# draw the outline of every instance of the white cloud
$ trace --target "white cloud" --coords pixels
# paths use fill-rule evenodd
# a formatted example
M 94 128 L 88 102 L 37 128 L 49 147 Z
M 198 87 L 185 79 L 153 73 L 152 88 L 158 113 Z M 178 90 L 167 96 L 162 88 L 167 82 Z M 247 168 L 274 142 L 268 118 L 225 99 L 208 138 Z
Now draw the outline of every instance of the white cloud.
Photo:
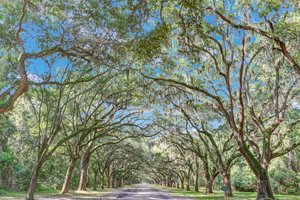
M 36 74 L 29 73 L 28 75 L 27 73 L 28 80 L 29 80 L 36 83 L 40 83 L 44 81 L 42 77 Z
M 291 107 L 293 108 L 300 109 L 300 104 L 297 102 L 293 101 L 292 103 L 291 101 Z

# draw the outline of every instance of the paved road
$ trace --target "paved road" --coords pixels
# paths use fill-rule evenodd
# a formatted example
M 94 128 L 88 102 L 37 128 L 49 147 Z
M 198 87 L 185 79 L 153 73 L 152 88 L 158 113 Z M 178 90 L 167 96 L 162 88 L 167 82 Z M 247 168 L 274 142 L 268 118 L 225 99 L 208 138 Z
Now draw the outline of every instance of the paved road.
M 133 187 L 134 188 L 120 190 L 107 195 L 100 198 L 102 200 L 112 200 L 116 199 L 129 200 L 166 200 L 164 199 L 171 200 L 191 200 L 193 199 L 181 196 L 175 196 L 169 193 L 168 191 L 160 189 L 157 189 L 152 186 L 148 184 L 138 184 Z

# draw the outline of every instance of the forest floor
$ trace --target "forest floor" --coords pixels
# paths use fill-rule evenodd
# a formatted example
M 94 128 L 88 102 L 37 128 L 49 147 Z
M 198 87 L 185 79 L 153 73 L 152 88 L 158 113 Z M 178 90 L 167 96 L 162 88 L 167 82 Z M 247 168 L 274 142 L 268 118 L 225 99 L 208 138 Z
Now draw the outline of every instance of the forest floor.
M 169 191 L 174 194 L 182 195 L 193 198 L 193 199 L 198 200 L 222 200 L 226 199 L 231 200 L 256 200 L 256 193 L 254 192 L 242 192 L 234 191 L 233 193 L 234 197 L 230 198 L 224 198 L 224 192 L 215 190 L 213 194 L 205 194 L 205 188 L 200 188 L 200 192 L 194 192 L 192 187 L 190 192 L 182 189 L 166 187 L 164 186 L 157 185 L 154 187 L 165 189 Z M 300 196 L 298 195 L 275 194 L 275 198 L 279 200 L 300 200 Z
M 47 192 L 36 192 L 35 199 L 40 200 L 111 200 L 115 199 L 134 200 L 145 200 L 149 199 L 154 200 L 164 199 L 175 200 L 189 200 L 193 199 L 208 200 L 224 200 L 223 193 L 224 192 L 215 190 L 213 194 L 206 195 L 204 192 L 204 188 L 200 188 L 200 192 L 186 191 L 181 189 L 173 188 L 158 185 L 140 184 L 129 186 L 116 189 L 109 188 L 99 191 L 89 191 L 83 192 L 73 191 L 66 195 L 59 195 L 57 191 Z M 26 195 L 26 192 L 6 192 L 0 189 L 0 200 L 24 199 Z M 252 192 L 240 192 L 234 191 L 234 198 L 225 198 L 231 200 L 256 200 L 256 193 Z M 300 200 L 300 196 L 292 195 L 284 195 L 276 194 L 275 197 L 279 200 Z

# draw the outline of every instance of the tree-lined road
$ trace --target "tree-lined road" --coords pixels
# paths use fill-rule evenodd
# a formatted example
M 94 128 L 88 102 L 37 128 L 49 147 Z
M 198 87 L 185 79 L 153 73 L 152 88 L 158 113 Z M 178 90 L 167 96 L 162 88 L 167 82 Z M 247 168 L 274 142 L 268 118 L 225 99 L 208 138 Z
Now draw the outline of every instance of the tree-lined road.
M 37 197 L 36 200 L 113 200 L 117 199 L 126 200 L 192 200 L 192 198 L 189 198 L 184 196 L 180 196 L 173 194 L 172 194 L 166 190 L 162 189 L 155 188 L 153 185 L 144 183 L 133 185 L 132 186 L 132 187 L 124 189 L 121 189 L 115 190 L 103 196 L 98 196 L 93 194 L 89 195 L 89 194 L 74 196 L 70 195 L 60 195 Z M 10 199 L 12 198 L 1 198 L 0 196 L 0 200 Z
M 160 189 L 155 188 L 151 185 L 143 183 L 144 184 L 138 184 L 131 188 L 123 190 L 119 190 L 110 194 L 100 198 L 102 200 L 112 200 L 116 199 L 131 200 L 162 200 L 160 199 L 166 200 L 164 199 L 173 200 L 191 200 L 191 198 L 189 198 L 182 196 L 175 196 L 169 193 L 168 191 Z

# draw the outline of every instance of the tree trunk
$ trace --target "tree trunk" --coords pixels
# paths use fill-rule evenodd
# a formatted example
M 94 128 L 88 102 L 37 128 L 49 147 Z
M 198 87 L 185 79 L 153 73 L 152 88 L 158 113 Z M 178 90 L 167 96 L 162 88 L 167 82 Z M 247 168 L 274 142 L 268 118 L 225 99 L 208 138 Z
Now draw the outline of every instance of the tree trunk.
M 228 189 L 224 192 L 224 196 L 227 197 L 233 197 L 231 182 L 230 177 L 230 173 L 226 171 L 223 171 L 222 174 L 223 181 L 223 185 L 227 187 L 225 188 Z
M 39 176 L 40 168 L 41 168 L 43 163 L 40 157 L 40 159 L 37 160 L 34 167 L 33 172 L 30 183 L 28 188 L 27 197 L 26 195 L 26 200 L 34 200 L 34 194 L 37 182 L 38 174 Z
M 97 190 L 97 186 L 98 180 L 97 181 L 98 171 L 94 171 L 94 179 L 93 190 L 96 191 Z
M 118 179 L 118 183 L 117 187 L 121 187 L 122 185 L 122 178 L 120 179 Z
M 256 176 L 257 186 L 257 200 L 271 199 L 275 200 L 270 184 L 268 173 L 268 165 L 270 160 L 265 159 L 264 162 L 264 167 L 262 167 L 261 163 L 257 160 L 248 148 L 243 141 L 238 139 L 237 139 L 239 147 L 239 150 L 247 162 L 249 166 L 253 172 Z M 269 157 L 271 156 L 266 153 L 268 152 L 263 152 L 264 155 L 265 153 L 265 157 Z
M 180 179 L 181 183 L 181 189 L 182 189 L 186 188 L 184 186 L 184 178 L 182 178 Z
M 114 173 L 112 175 L 112 185 L 111 183 L 112 188 L 115 188 L 115 185 L 116 181 Z
M 110 166 L 108 166 L 107 175 L 107 188 L 110 188 L 111 186 L 111 177 Z
M 260 175 L 256 177 L 257 185 L 257 193 L 258 191 L 257 198 L 255 199 L 260 200 L 271 199 L 275 200 L 275 198 L 272 191 L 270 184 L 267 170 L 263 169 L 261 175 Z
M 196 158 L 196 165 L 195 178 L 194 183 L 195 181 L 194 186 L 195 192 L 199 192 L 199 163 L 197 157 Z
M 213 193 L 213 181 L 211 180 L 206 180 L 206 188 L 205 193 L 208 194 Z
M 190 191 L 191 190 L 190 187 L 189 180 L 187 180 L 186 191 Z
M 90 152 L 93 146 L 93 141 L 91 141 L 88 145 L 85 152 L 84 153 L 81 164 L 80 177 L 79 183 L 78 190 L 82 191 L 86 191 L 87 189 L 88 173 L 88 169 L 91 153 L 92 152 Z
M 80 178 L 78 190 L 86 191 L 87 190 L 87 186 L 88 172 L 89 158 L 83 159 L 82 162 L 80 174 Z
M 64 181 L 60 194 L 65 194 L 69 192 L 69 189 L 71 181 L 72 176 L 76 163 L 77 159 L 75 158 L 73 158 L 70 162 L 66 173 Z
M 190 169 L 188 169 L 187 178 L 186 179 L 187 183 L 186 187 L 186 191 L 190 191 Z
M 168 177 L 167 182 L 168 187 L 172 187 L 172 183 L 170 177 L 169 179 Z
M 201 160 L 203 161 L 203 168 L 206 184 L 206 191 L 205 189 L 206 194 L 209 193 L 213 193 L 213 188 L 212 190 L 213 184 L 213 179 L 210 175 L 208 169 L 208 165 L 206 161 L 205 160 Z

